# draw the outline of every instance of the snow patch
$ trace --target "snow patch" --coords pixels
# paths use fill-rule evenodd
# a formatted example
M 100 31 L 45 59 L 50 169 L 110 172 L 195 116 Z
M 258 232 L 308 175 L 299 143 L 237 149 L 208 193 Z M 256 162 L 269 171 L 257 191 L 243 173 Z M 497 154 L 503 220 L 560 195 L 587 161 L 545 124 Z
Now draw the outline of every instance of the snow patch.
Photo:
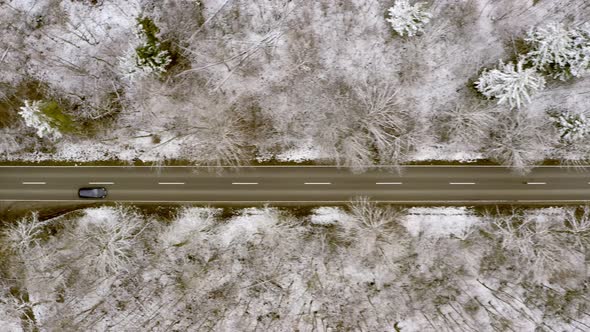
M 163 242 L 168 245 L 177 245 L 190 239 L 195 240 L 199 238 L 194 234 L 199 233 L 206 232 L 215 220 L 221 211 L 221 209 L 205 208 L 186 208 L 181 210 L 178 217 L 172 222 L 170 226 L 162 237 Z
M 427 145 L 419 147 L 416 153 L 411 156 L 411 160 L 415 161 L 438 160 L 457 161 L 466 163 L 473 162 L 484 157 L 483 153 L 471 150 L 469 146 L 448 145 L 435 144 L 431 145 Z
M 89 208 L 84 210 L 85 215 L 78 220 L 80 224 L 88 223 L 97 224 L 106 224 L 111 223 L 118 220 L 120 216 L 117 210 L 111 207 L 105 206 L 97 208 Z
M 313 214 L 311 215 L 310 222 L 315 225 L 320 225 L 327 226 L 334 225 L 340 223 L 352 222 L 353 218 L 342 209 L 338 207 L 320 207 L 313 210 Z
M 288 150 L 276 155 L 276 159 L 280 161 L 287 161 L 300 162 L 310 160 L 317 160 L 322 158 L 323 154 L 320 148 L 316 145 L 310 140 L 308 140 L 301 145 Z
M 424 208 L 415 207 L 408 210 L 408 214 L 402 222 L 410 234 L 415 237 L 419 236 L 432 237 L 437 237 L 452 236 L 463 237 L 467 235 L 472 227 L 480 222 L 480 218 L 477 216 L 466 207 Z
M 277 221 L 276 216 L 277 210 L 273 208 L 247 208 L 242 210 L 240 215 L 232 218 L 228 220 L 226 225 L 219 231 L 221 243 L 226 246 L 237 240 L 245 240 L 259 232 L 260 229 L 266 229 L 273 226 Z

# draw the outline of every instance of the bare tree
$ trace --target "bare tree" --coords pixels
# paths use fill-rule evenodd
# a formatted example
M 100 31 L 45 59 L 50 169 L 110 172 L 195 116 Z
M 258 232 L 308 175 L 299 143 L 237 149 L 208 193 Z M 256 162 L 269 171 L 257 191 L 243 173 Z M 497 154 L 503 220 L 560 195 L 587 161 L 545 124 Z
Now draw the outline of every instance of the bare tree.
M 456 104 L 449 107 L 445 107 L 437 113 L 434 120 L 439 127 L 440 133 L 443 139 L 447 140 L 451 143 L 458 143 L 469 144 L 480 143 L 488 137 L 491 130 L 497 122 L 497 116 L 490 108 L 485 107 L 483 103 L 478 103 L 468 106 L 461 104 Z
M 37 212 L 32 212 L 30 217 L 25 217 L 14 223 L 9 225 L 7 229 L 3 232 L 10 247 L 21 255 L 25 255 L 30 249 L 39 245 L 39 239 L 45 225 L 45 223 L 39 221 Z
M 313 82 L 321 84 L 319 100 L 313 99 L 316 107 L 326 112 L 311 118 L 315 122 L 310 124 L 318 143 L 326 149 L 334 153 L 337 164 L 351 167 L 356 171 L 363 171 L 377 163 L 392 165 L 398 165 L 402 162 L 415 143 L 416 133 L 412 131 L 415 127 L 415 123 L 411 118 L 407 110 L 398 100 L 395 88 L 389 83 L 370 79 L 357 81 L 352 85 L 341 79 L 328 82 Z M 315 86 L 309 86 L 309 93 L 317 94 Z
M 369 139 L 364 133 L 359 132 L 357 133 L 352 133 L 346 137 L 343 138 L 336 147 L 336 151 L 339 152 L 337 159 L 342 166 L 351 168 L 352 170 L 359 171 L 365 170 L 368 166 L 374 164 L 373 154 L 369 148 Z
M 34 307 L 39 303 L 31 303 L 28 297 L 28 294 L 18 294 L 12 289 L 10 290 L 7 288 L 4 294 L 0 294 L 0 310 L 1 308 L 0 318 L 3 324 L 3 328 L 8 330 L 15 329 L 13 330 L 35 331 L 39 331 L 39 326 L 35 316 Z M 20 324 L 16 323 L 20 319 Z
M 79 222 L 72 235 L 79 241 L 79 248 L 84 248 L 82 256 L 84 261 L 94 270 L 103 276 L 128 270 L 130 266 L 132 257 L 137 249 L 137 237 L 143 229 L 143 219 L 138 212 L 126 207 L 118 205 L 111 215 L 108 210 L 113 208 L 106 207 L 98 208 L 104 210 L 110 216 L 114 216 L 114 218 L 110 217 L 93 220 L 91 216 Z
M 238 166 L 248 160 L 248 149 L 249 145 L 246 133 L 248 129 L 243 118 L 237 113 L 228 110 L 218 114 L 212 114 L 202 117 L 202 122 L 185 139 L 183 148 L 194 162 L 214 167 L 221 166 Z
M 33 77 L 44 80 L 58 72 L 61 80 L 49 79 L 48 84 L 53 92 L 68 100 L 75 110 L 70 113 L 84 120 L 95 120 L 114 113 L 119 109 L 119 94 L 122 89 L 117 70 L 118 57 L 128 35 L 117 29 L 105 28 L 106 22 L 101 21 L 104 17 L 96 17 L 92 10 L 84 11 L 73 10 L 66 14 L 62 6 L 50 1 L 46 2 L 38 1 L 26 7 L 18 4 L 11 5 L 5 4 L 3 13 L 8 13 L 12 18 L 19 18 L 19 24 L 9 23 L 12 33 L 5 34 L 8 47 L 5 51 L 10 54 L 5 61 L 13 61 L 12 66 L 26 78 Z M 25 62 L 24 71 L 15 62 Z M 35 43 L 28 42 L 29 38 L 36 39 Z M 30 22 L 37 22 L 37 27 Z M 111 3 L 105 6 L 116 6 Z M 107 22 L 116 25 L 120 23 Z
M 516 172 L 522 173 L 526 173 L 537 163 L 545 159 L 548 152 L 548 147 L 552 143 L 550 138 L 543 135 L 541 126 L 546 124 L 534 123 L 533 119 L 529 118 L 523 113 L 514 113 L 510 116 L 505 117 L 492 132 L 486 151 L 489 156 L 507 166 L 513 167 Z
M 8 156 L 11 154 L 16 152 L 22 148 L 21 144 L 19 144 L 19 133 L 17 129 L 5 128 L 0 128 L 0 155 Z
M 583 205 L 585 206 L 568 208 L 565 210 L 566 216 L 564 222 L 564 228 L 561 232 L 572 236 L 575 244 L 584 254 L 590 247 L 590 205 Z
M 213 91 L 219 91 L 231 77 L 237 74 L 253 74 L 260 70 L 261 60 L 269 59 L 285 33 L 290 14 L 297 6 L 289 1 L 274 1 L 268 10 L 256 0 L 256 5 L 249 8 L 242 3 L 225 1 L 212 16 L 207 19 L 187 40 L 189 46 L 184 49 L 193 62 L 192 68 L 182 71 L 179 75 L 209 72 L 207 86 L 214 86 Z M 235 15 L 241 11 L 250 12 L 249 15 Z M 250 34 L 245 33 L 250 30 Z
M 376 231 L 390 229 L 393 225 L 397 223 L 402 211 L 401 209 L 394 208 L 390 206 L 379 206 L 376 202 L 365 196 L 360 196 L 351 201 L 348 206 L 349 210 L 360 228 L 372 231 Z
M 247 114 L 248 102 L 244 102 L 245 98 L 229 98 L 221 93 L 211 93 L 202 90 L 199 79 L 188 78 L 173 82 L 169 81 L 164 83 L 153 79 L 144 79 L 129 96 L 131 103 L 137 105 L 119 116 L 129 129 L 127 135 L 137 137 L 138 130 L 158 140 L 145 154 L 163 159 L 170 145 L 179 150 L 179 156 L 196 164 L 214 167 L 221 166 L 237 166 L 251 159 L 251 149 L 255 144 L 252 132 L 256 130 L 252 117 Z M 143 133 L 141 137 L 147 137 Z
M 412 144 L 410 132 L 413 128 L 414 123 L 409 116 L 408 112 L 396 97 L 397 91 L 392 85 L 386 82 L 376 82 L 372 80 L 364 80 L 356 90 L 356 96 L 360 99 L 363 111 L 360 117 L 360 121 L 362 130 L 367 132 L 372 144 L 377 150 L 379 161 L 383 163 L 398 163 L 405 158 L 404 154 L 410 149 Z
M 357 240 L 363 247 L 366 253 L 370 253 L 379 247 L 381 242 L 388 242 L 391 235 L 397 232 L 403 233 L 403 227 L 400 223 L 401 217 L 405 214 L 405 210 L 401 208 L 385 205 L 381 206 L 367 197 L 362 196 L 356 198 L 349 203 L 348 207 L 355 223 L 355 229 Z
M 563 221 L 555 218 L 539 218 L 534 215 L 527 214 L 521 210 L 514 209 L 509 213 L 503 213 L 487 216 L 488 221 L 487 226 L 490 230 L 501 242 L 501 248 L 515 254 L 511 256 L 521 268 L 521 278 L 533 277 L 536 282 L 544 282 L 551 273 L 572 268 L 566 254 L 568 250 L 567 246 L 564 246 L 560 231 Z

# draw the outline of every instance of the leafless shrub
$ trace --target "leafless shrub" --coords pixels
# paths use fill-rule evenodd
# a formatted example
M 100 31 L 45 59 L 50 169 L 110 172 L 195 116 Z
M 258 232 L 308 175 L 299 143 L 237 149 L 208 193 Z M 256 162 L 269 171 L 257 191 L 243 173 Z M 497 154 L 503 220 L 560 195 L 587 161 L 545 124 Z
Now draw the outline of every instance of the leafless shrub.
M 143 128 L 148 128 L 152 135 L 157 135 L 160 139 L 145 153 L 166 155 L 168 146 L 179 147 L 181 157 L 197 164 L 214 167 L 221 166 L 235 166 L 240 165 L 250 159 L 250 153 L 253 147 L 258 141 L 257 135 L 264 136 L 266 123 L 261 123 L 256 113 L 256 102 L 254 98 L 240 97 L 231 98 L 219 92 L 215 93 L 203 91 L 200 80 L 195 77 L 174 81 L 162 82 L 145 79 L 129 97 L 134 106 L 120 116 L 120 121 L 126 124 L 127 135 L 135 137 L 138 131 L 143 132 Z
M 451 143 L 474 144 L 480 143 L 487 138 L 497 121 L 497 115 L 493 111 L 486 107 L 481 102 L 471 106 L 465 106 L 461 104 L 456 104 L 452 106 L 443 108 L 440 112 L 435 115 L 435 120 L 439 128 L 440 134 L 443 139 L 447 140 Z
M 365 196 L 361 196 L 351 201 L 348 206 L 352 215 L 360 228 L 372 231 L 376 231 L 390 229 L 395 224 L 400 216 L 400 211 L 389 206 L 378 206 L 376 202 Z
M 369 134 L 373 141 L 373 143 L 379 151 L 391 151 L 392 141 L 396 139 L 406 126 L 404 116 L 405 110 L 399 108 L 399 104 L 396 98 L 396 91 L 390 84 L 374 84 L 377 82 L 365 81 L 356 90 L 357 95 L 362 103 L 363 109 L 363 115 L 360 119 L 362 126 Z
M 379 244 L 390 240 L 390 236 L 396 232 L 401 232 L 403 227 L 400 223 L 400 219 L 404 214 L 406 210 L 390 206 L 380 206 L 369 198 L 362 196 L 356 198 L 349 203 L 348 207 L 355 223 L 355 229 L 357 237 L 357 241 L 363 246 L 366 253 L 369 253 L 378 248 Z
M 520 113 L 512 116 L 508 116 L 500 122 L 492 133 L 489 144 L 486 151 L 489 156 L 507 166 L 513 167 L 516 172 L 522 173 L 526 173 L 537 163 L 543 160 L 547 154 L 547 148 L 550 144 L 550 140 L 543 135 L 539 127 L 524 115 Z
M 263 210 L 266 217 L 275 221 L 270 225 L 261 230 L 260 234 L 264 239 L 265 245 L 272 248 L 284 247 L 285 253 L 291 252 L 296 249 L 298 242 L 297 238 L 299 237 L 302 230 L 302 223 L 294 217 L 287 211 L 285 211 L 265 205 Z

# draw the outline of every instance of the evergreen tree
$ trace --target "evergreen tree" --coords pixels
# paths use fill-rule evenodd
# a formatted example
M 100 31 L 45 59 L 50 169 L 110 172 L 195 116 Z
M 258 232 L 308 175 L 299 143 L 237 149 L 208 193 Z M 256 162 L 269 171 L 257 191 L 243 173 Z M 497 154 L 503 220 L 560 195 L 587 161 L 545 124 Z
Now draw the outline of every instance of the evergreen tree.
M 542 75 L 533 68 L 523 68 L 524 62 L 521 60 L 515 65 L 511 62 L 504 64 L 501 60 L 497 69 L 485 70 L 480 77 L 475 83 L 476 89 L 489 99 L 498 99 L 498 104 L 503 104 L 507 103 L 513 108 L 515 107 L 520 108 L 523 104 L 531 101 L 531 96 L 544 89 L 546 82 Z
M 411 36 L 423 31 L 424 26 L 429 22 L 432 15 L 424 10 L 423 7 L 425 3 L 419 2 L 412 6 L 409 4 L 408 0 L 397 0 L 393 7 L 389 8 L 389 16 L 386 20 L 398 34 L 402 36 L 406 35 Z

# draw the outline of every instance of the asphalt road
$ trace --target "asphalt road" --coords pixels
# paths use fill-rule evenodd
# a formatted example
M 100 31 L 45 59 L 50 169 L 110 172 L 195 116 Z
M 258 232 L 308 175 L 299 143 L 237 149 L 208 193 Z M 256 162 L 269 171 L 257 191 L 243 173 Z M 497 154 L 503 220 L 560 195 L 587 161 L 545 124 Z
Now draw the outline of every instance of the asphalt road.
M 284 167 L 280 166 L 245 167 L 235 171 L 228 170 L 217 174 L 198 167 L 163 167 L 159 172 L 150 167 L 30 166 L 1 166 L 0 171 L 0 201 L 78 201 L 77 188 L 95 186 L 106 187 L 109 192 L 106 201 L 143 202 L 192 202 L 218 204 L 259 202 L 307 204 L 320 202 L 329 203 L 345 202 L 356 196 L 367 196 L 378 201 L 404 203 L 428 203 L 455 204 L 460 202 L 489 203 L 579 202 L 590 201 L 590 168 L 583 172 L 578 169 L 546 166 L 536 168 L 524 177 L 505 167 L 489 166 L 406 166 L 400 176 L 389 167 L 379 167 L 363 174 L 353 174 L 349 170 L 323 166 Z
M 500 202 L 524 203 L 531 202 L 574 202 L 590 200 L 590 167 L 586 171 L 570 168 L 545 166 L 536 168 L 524 177 L 505 167 L 489 166 L 406 166 L 400 176 L 388 167 L 380 167 L 361 174 L 353 174 L 348 169 L 320 166 L 287 167 L 283 166 L 244 167 L 236 171 L 229 170 L 219 173 L 211 173 L 206 168 L 192 167 L 165 167 L 158 171 L 150 167 L 24 166 L 2 166 L 0 170 L 0 201 L 79 201 L 77 194 L 78 187 L 106 187 L 110 193 L 105 200 L 133 202 L 189 202 L 212 203 L 268 202 L 281 203 L 345 202 L 356 196 L 368 196 L 378 201 L 406 203 L 435 202 L 446 203 L 469 202 L 489 203 Z

